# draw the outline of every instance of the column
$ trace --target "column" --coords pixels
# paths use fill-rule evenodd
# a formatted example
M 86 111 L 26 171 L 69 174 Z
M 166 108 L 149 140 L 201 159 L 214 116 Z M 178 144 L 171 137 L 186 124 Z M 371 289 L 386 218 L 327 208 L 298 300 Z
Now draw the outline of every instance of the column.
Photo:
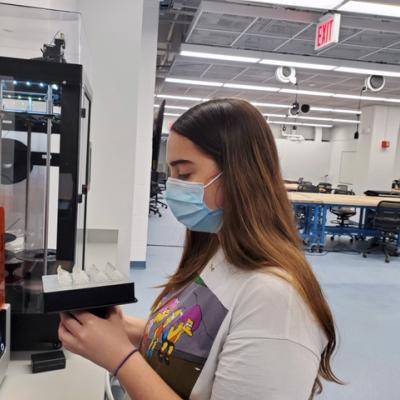
M 378 106 L 368 106 L 362 108 L 362 114 L 359 132 L 359 138 L 357 142 L 357 151 L 355 159 L 354 188 L 357 194 L 361 194 L 366 190 L 370 189 L 385 190 L 390 190 L 392 181 L 395 177 L 396 155 L 396 150 L 398 146 L 400 123 L 400 107 Z M 390 147 L 386 148 L 382 148 L 382 140 L 390 141 Z

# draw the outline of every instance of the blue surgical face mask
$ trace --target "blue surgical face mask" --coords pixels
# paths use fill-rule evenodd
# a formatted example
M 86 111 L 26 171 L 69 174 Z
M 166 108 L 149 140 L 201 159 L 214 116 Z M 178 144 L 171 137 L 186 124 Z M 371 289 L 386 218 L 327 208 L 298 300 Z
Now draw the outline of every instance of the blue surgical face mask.
M 179 222 L 185 225 L 189 230 L 201 232 L 217 233 L 220 229 L 222 224 L 223 209 L 218 209 L 212 210 L 208 208 L 204 201 L 204 190 L 222 176 L 222 172 L 205 185 L 201 183 L 187 182 L 179 179 L 169 178 L 166 185 L 166 200 L 172 212 Z

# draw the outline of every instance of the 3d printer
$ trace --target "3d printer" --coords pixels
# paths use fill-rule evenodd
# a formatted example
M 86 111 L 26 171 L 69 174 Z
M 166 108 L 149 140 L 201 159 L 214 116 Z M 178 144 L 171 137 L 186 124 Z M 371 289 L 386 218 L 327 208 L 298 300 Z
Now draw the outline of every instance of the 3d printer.
M 58 314 L 43 314 L 42 276 L 55 273 L 58 265 L 70 271 L 75 263 L 84 266 L 85 258 L 87 196 L 90 176 L 90 147 L 89 143 L 91 92 L 89 85 L 84 80 L 81 65 L 9 58 L 0 57 L 0 162 L 1 170 L 0 193 L 0 206 L 5 210 L 5 243 L 6 299 L 11 305 L 11 345 L 13 350 L 51 349 L 59 346 L 57 331 L 59 320 Z

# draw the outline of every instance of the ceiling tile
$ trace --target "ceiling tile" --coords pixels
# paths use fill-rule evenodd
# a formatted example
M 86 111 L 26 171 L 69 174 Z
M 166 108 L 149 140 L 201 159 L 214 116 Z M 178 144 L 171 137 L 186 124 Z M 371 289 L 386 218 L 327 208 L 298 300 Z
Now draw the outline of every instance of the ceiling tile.
M 203 12 L 200 17 L 198 22 L 196 28 L 202 29 L 215 30 L 219 30 L 235 32 L 241 32 L 255 19 L 251 17 L 233 15 L 225 14 L 215 14 L 207 12 Z
M 210 94 L 214 92 L 215 90 L 215 88 L 207 87 L 201 87 L 191 86 L 186 93 L 187 96 L 195 97 L 208 98 Z
M 283 38 L 290 38 L 299 32 L 307 26 L 307 24 L 300 23 L 281 20 L 270 20 L 261 18 L 249 29 L 248 33 L 258 34 L 262 35 L 278 37 Z
M 243 73 L 238 76 L 236 80 L 245 82 L 254 83 L 260 83 L 274 76 L 275 72 L 270 70 L 271 69 L 265 69 L 261 67 L 259 68 L 247 68 Z
M 233 41 L 238 37 L 239 33 L 229 32 L 222 32 L 207 30 L 203 30 L 195 29 L 189 39 L 187 43 L 200 44 L 210 45 L 217 46 L 230 46 Z
M 375 50 L 372 48 L 362 47 L 342 44 L 338 44 L 338 45 L 331 48 L 319 55 L 322 57 L 328 57 L 333 58 L 346 59 L 351 60 L 358 59 L 370 53 Z
M 172 67 L 171 67 L 169 75 L 172 76 L 190 77 L 194 77 L 198 78 L 212 65 L 204 62 L 199 62 L 193 61 L 195 62 L 183 61 L 175 61 Z
M 400 51 L 385 49 L 387 50 L 382 50 L 366 57 L 362 60 L 384 63 L 393 64 L 400 64 Z
M 400 41 L 400 34 L 398 34 L 387 32 L 382 32 L 366 31 L 361 33 L 349 39 L 344 42 L 346 44 L 350 44 L 371 47 L 380 47 L 378 48 L 386 47 L 399 41 Z
M 207 79 L 223 81 L 231 80 L 232 79 L 240 73 L 244 71 L 247 68 L 245 67 L 230 65 L 213 65 L 206 73 L 203 77 L 203 79 Z
M 257 36 L 245 34 L 235 43 L 234 47 L 244 49 L 251 49 L 256 50 L 271 51 L 282 44 L 286 41 L 286 39 L 282 39 L 270 37 Z
M 164 82 L 163 86 L 162 84 L 161 92 L 160 93 L 165 94 L 184 95 L 188 88 L 186 85 L 181 85 L 170 83 Z
M 281 52 L 283 52 L 295 54 L 299 54 L 316 55 L 316 53 L 314 49 L 314 42 L 302 40 L 295 39 L 290 41 L 278 50 Z

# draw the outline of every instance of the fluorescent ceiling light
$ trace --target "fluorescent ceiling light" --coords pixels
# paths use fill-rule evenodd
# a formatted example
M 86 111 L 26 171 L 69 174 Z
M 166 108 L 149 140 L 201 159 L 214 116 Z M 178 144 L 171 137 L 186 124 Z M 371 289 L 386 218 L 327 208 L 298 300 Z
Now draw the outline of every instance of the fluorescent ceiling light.
M 338 98 L 359 100 L 368 101 L 375 101 L 391 103 L 400 103 L 400 99 L 379 97 L 354 95 L 342 93 L 338 93 L 317 91 L 303 90 L 297 89 L 281 88 L 266 86 L 247 85 L 243 84 L 225 83 L 225 84 L 217 82 L 197 81 L 172 78 L 166 78 L 166 82 L 177 83 L 185 83 L 191 85 L 220 86 L 228 88 L 247 90 L 265 91 L 303 95 L 327 97 L 333 97 Z M 209 99 L 195 99 L 198 101 L 206 101 Z M 164 95 L 156 95 L 160 97 Z
M 289 89 L 284 88 L 279 90 L 282 93 L 288 93 L 299 94 L 315 96 L 323 96 L 330 97 L 334 95 L 334 93 L 330 92 L 308 91 L 310 90 Z
M 362 112 L 358 110 L 343 109 L 329 108 L 317 107 L 311 106 L 310 109 L 310 111 L 328 112 L 339 113 L 357 114 L 361 114 Z
M 331 128 L 334 126 L 332 125 L 324 124 L 320 124 L 302 123 L 294 123 L 282 121 L 268 121 L 269 124 L 290 125 L 301 126 L 320 127 Z
M 259 62 L 262 64 L 281 66 L 295 67 L 308 69 L 323 70 L 332 70 L 336 68 L 336 66 L 330 65 L 317 64 L 307 63 L 278 60 L 264 59 Z
M 320 0 L 317 2 L 314 0 L 245 0 L 248 2 L 252 2 L 268 4 L 286 5 L 291 6 L 295 6 L 311 8 L 326 9 L 330 10 L 338 6 L 343 1 L 335 0 Z
M 220 60 L 233 61 L 249 63 L 258 63 L 260 60 L 260 58 L 247 57 L 239 56 L 235 56 L 220 54 L 206 53 L 194 51 L 181 51 L 179 55 L 183 56 L 200 58 L 213 59 Z
M 370 101 L 374 101 L 391 102 L 395 102 L 399 101 L 400 103 L 400 99 L 392 99 L 380 97 L 367 96 L 361 95 L 352 95 L 340 93 L 337 93 L 333 95 L 333 97 L 347 99 L 363 100 Z
M 349 123 L 358 124 L 359 122 L 360 121 L 356 120 L 339 119 L 333 118 L 320 117 L 306 116 L 292 116 L 291 114 L 290 118 L 294 118 L 306 120 L 316 120 L 321 121 L 338 122 Z
M 345 67 L 338 67 L 334 69 L 336 70 L 334 71 L 342 72 L 358 74 L 373 75 L 380 75 L 390 77 L 400 77 L 400 72 L 385 71 L 379 70 L 374 70 L 357 68 Z
M 239 84 L 225 83 L 223 86 L 227 88 L 249 90 L 268 91 L 273 92 L 277 92 L 281 89 L 274 87 L 263 86 L 249 85 Z
M 400 17 L 400 6 L 386 4 L 382 4 L 382 2 L 376 2 L 372 3 L 363 1 L 350 1 L 338 8 L 338 10 L 365 14 L 380 15 L 392 17 Z
M 164 116 L 173 116 L 178 117 L 182 114 L 172 113 L 164 113 Z
M 268 114 L 263 114 L 263 116 L 270 117 L 275 117 L 284 118 L 287 116 L 284 114 L 272 114 L 266 113 Z
M 156 97 L 159 98 L 172 99 L 176 100 L 199 101 L 205 101 L 205 100 L 201 98 L 185 96 L 173 95 L 161 94 L 157 94 Z
M 165 105 L 165 108 L 173 109 L 182 110 L 188 110 L 189 108 L 190 107 L 176 106 Z M 160 106 L 161 105 L 155 104 L 154 107 L 159 108 Z
M 251 104 L 257 107 L 262 107 L 279 108 L 286 108 L 290 107 L 290 105 L 284 104 L 266 103 L 251 102 Z
M 219 87 L 223 86 L 223 83 L 221 82 L 212 82 L 206 81 L 192 80 L 173 78 L 167 78 L 166 77 L 165 82 L 174 83 L 184 84 L 191 85 L 208 86 Z

